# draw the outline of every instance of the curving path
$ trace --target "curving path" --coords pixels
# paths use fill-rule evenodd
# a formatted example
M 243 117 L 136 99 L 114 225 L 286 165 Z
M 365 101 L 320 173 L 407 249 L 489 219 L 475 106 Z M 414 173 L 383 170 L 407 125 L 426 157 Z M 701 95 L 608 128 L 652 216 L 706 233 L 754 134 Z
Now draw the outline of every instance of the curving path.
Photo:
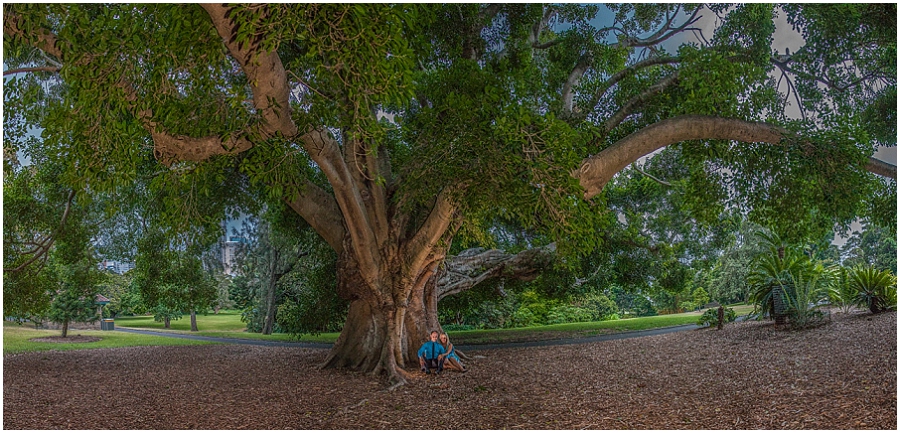
M 693 324 L 675 326 L 638 331 L 633 331 L 584 337 L 537 341 L 501 343 L 491 344 L 479 344 L 457 345 L 458 349 L 468 351 L 487 350 L 509 348 L 538 347 L 568 345 L 644 337 L 691 330 L 702 328 L 700 326 Z M 279 347 L 298 347 L 307 348 L 330 349 L 333 344 L 306 342 L 289 342 L 245 339 L 203 336 L 186 334 L 116 327 L 115 331 L 198 340 L 230 344 L 237 344 Z

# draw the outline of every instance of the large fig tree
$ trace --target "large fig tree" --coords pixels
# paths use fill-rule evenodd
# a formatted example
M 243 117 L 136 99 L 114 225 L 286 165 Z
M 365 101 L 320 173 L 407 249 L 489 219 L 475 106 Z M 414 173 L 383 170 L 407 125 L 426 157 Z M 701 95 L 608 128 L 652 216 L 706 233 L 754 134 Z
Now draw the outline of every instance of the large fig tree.
M 751 4 L 737 6 L 474 4 L 426 5 L 18 4 L 4 6 L 5 104 L 4 155 L 27 154 L 32 145 L 54 149 L 75 191 L 109 193 L 137 182 L 155 190 L 161 217 L 172 225 L 214 224 L 238 190 L 223 187 L 239 180 L 290 206 L 337 252 L 337 292 L 351 302 L 347 321 L 325 365 L 385 374 L 399 384 L 431 325 L 425 317 L 437 290 L 426 290 L 456 236 L 478 239 L 496 219 L 512 221 L 569 250 L 594 248 L 601 239 L 591 235 L 616 219 L 604 206 L 603 187 L 619 170 L 666 146 L 678 145 L 689 191 L 697 202 L 739 207 L 756 219 L 787 227 L 830 227 L 860 215 L 880 181 L 868 171 L 895 177 L 895 168 L 870 159 L 885 124 L 881 116 L 896 99 L 896 39 L 883 29 L 896 24 L 889 5 L 837 5 L 847 11 Z M 776 14 L 786 14 L 809 43 L 792 55 L 773 51 Z M 694 26 L 701 16 L 719 18 L 713 34 L 703 34 Z M 783 114 L 788 102 L 802 105 L 803 119 L 792 121 Z M 841 44 L 822 35 L 835 27 L 841 25 Z M 787 94 L 778 92 L 778 76 L 792 83 Z

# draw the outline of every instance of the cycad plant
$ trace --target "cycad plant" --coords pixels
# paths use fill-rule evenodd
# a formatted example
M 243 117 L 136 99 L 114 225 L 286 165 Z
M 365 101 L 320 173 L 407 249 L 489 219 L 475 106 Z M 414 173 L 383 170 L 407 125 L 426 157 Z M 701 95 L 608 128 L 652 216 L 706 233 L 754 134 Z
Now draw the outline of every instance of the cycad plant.
M 839 308 L 842 313 L 848 313 L 851 308 L 855 306 L 855 298 L 858 292 L 849 284 L 849 268 L 841 267 L 837 267 L 834 273 L 834 282 L 829 288 L 828 295 L 830 304 Z
M 896 295 L 897 287 L 896 277 L 890 271 L 884 270 L 880 271 L 871 266 L 867 267 L 858 266 L 850 270 L 849 277 L 849 286 L 857 292 L 853 299 L 855 304 L 861 307 L 867 308 L 873 313 L 878 313 L 889 310 L 895 310 L 897 303 Z
M 786 312 L 783 303 L 785 296 L 794 296 L 794 288 L 795 280 L 794 276 L 811 270 L 812 265 L 806 256 L 790 250 L 779 250 L 773 247 L 768 254 L 757 257 L 753 263 L 753 268 L 747 280 L 750 285 L 749 301 L 755 304 L 754 314 L 761 318 L 766 316 L 775 318 L 778 323 L 783 323 Z
M 806 328 L 822 324 L 826 315 L 819 308 L 822 301 L 827 299 L 830 286 L 833 286 L 833 269 L 824 267 L 820 263 L 805 270 L 802 270 L 795 275 L 791 275 L 793 290 L 783 293 L 783 301 L 786 307 L 786 313 L 789 318 L 791 326 L 797 328 Z

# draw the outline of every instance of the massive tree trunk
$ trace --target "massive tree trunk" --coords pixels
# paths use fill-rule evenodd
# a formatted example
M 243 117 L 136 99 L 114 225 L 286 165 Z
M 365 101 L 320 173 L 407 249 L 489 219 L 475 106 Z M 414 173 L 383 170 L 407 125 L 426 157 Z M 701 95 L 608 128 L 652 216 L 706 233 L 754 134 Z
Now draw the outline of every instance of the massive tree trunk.
M 434 261 L 423 264 L 417 272 L 404 272 L 401 264 L 395 260 L 387 260 L 394 265 L 385 266 L 376 285 L 366 279 L 354 257 L 344 254 L 338 260 L 338 294 L 350 301 L 350 309 L 343 330 L 323 365 L 326 368 L 345 368 L 377 374 L 386 374 L 393 384 L 403 384 L 409 376 L 403 367 L 416 365 L 416 351 L 436 322 L 436 315 L 431 321 L 424 318 L 424 310 L 421 306 L 426 281 L 432 272 L 429 267 Z

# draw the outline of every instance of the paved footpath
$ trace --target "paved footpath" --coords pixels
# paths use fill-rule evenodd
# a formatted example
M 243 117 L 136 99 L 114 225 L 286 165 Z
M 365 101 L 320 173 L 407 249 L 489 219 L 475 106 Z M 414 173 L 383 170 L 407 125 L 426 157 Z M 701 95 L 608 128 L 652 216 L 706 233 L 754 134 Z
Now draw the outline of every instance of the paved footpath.
M 578 344 L 660 335 L 668 333 L 693 330 L 701 327 L 694 324 L 683 325 L 639 331 L 634 331 L 575 338 L 556 339 L 552 340 L 487 344 L 474 344 L 457 346 L 459 350 L 468 351 L 489 350 L 506 348 L 539 347 Z M 177 338 L 181 338 L 229 344 L 238 344 L 277 347 L 294 347 L 324 349 L 330 349 L 333 344 L 325 343 L 301 342 L 291 342 L 245 339 L 235 338 L 211 337 L 170 332 L 152 331 L 139 329 L 116 327 L 116 331 Z

